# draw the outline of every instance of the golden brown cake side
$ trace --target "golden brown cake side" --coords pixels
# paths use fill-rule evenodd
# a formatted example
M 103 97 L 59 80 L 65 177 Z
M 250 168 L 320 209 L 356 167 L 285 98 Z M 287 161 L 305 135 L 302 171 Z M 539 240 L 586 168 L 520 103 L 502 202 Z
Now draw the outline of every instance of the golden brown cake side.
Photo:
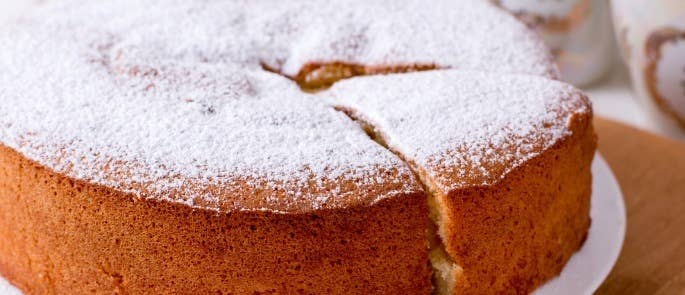
M 281 214 L 265 212 L 245 212 L 219 213 L 167 202 L 141 199 L 108 188 L 74 180 L 51 171 L 29 160 L 10 148 L 0 146 L 0 250 L 0 273 L 28 294 L 139 293 L 204 293 L 247 294 L 276 292 L 284 293 L 355 294 L 382 293 L 389 294 L 406 293 L 427 294 L 431 291 L 425 230 L 427 224 L 425 197 L 420 193 L 385 199 L 373 206 L 297 214 Z
M 528 161 L 508 174 L 503 180 L 491 186 L 478 186 L 450 192 L 448 196 L 441 198 L 443 214 L 442 226 L 445 232 L 446 250 L 463 271 L 455 277 L 456 285 L 452 291 L 453 294 L 499 294 L 503 293 L 522 294 L 530 292 L 549 279 L 559 274 L 571 255 L 581 247 L 586 237 L 590 222 L 589 214 L 591 189 L 591 176 L 590 167 L 596 147 L 596 137 L 591 124 L 591 114 L 575 115 L 569 124 L 572 134 L 538 156 Z

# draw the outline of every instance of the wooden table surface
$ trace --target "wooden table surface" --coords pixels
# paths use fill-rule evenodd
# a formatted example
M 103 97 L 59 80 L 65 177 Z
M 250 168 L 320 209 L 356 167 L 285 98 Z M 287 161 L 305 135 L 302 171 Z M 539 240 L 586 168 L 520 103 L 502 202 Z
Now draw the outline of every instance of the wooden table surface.
M 599 150 L 609 164 L 617 178 L 625 198 L 627 213 L 627 229 L 624 246 L 614 269 L 596 294 L 685 294 L 685 143 L 658 136 L 612 121 L 601 119 L 594 120 L 599 139 Z

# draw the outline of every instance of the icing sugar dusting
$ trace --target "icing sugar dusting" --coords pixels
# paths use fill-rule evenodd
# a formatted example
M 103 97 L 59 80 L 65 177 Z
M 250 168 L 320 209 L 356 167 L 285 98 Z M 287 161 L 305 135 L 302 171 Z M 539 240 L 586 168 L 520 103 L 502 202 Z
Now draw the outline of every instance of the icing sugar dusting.
M 205 208 L 265 208 L 282 211 L 314 209 L 375 201 L 364 199 L 374 197 L 372 187 L 381 186 L 387 190 L 376 192 L 376 197 L 404 191 L 418 190 L 407 167 L 391 153 L 369 140 L 362 130 L 345 116 L 305 93 L 287 79 L 273 73 L 236 68 L 230 64 L 194 64 L 190 67 L 183 63 L 156 64 L 153 71 L 133 68 L 126 71 L 101 60 L 102 56 L 87 45 L 99 39 L 99 34 L 91 34 L 85 29 L 78 34 L 83 42 L 73 42 L 73 37 L 56 28 L 51 34 L 64 42 L 42 39 L 29 32 L 16 34 L 17 47 L 0 53 L 0 62 L 6 70 L 0 74 L 3 102 L 0 106 L 0 137 L 4 143 L 33 159 L 74 177 L 113 186 L 123 190 L 167 199 Z M 12 62 L 30 60 L 32 67 L 12 66 Z M 371 196 L 359 195 L 358 190 L 372 191 Z M 309 194 L 319 196 L 316 202 L 310 202 Z M 54 51 L 60 52 L 59 60 L 55 59 Z M 242 199 L 235 196 L 248 195 Z
M 536 76 L 491 74 L 486 73 L 447 70 L 396 75 L 359 77 L 339 82 L 333 86 L 330 92 L 321 94 L 339 107 L 351 111 L 356 116 L 373 126 L 390 148 L 401 154 L 411 163 L 428 174 L 439 188 L 445 192 L 469 185 L 489 185 L 499 180 L 512 169 L 548 148 L 560 139 L 570 134 L 567 124 L 572 115 L 592 112 L 589 102 L 580 91 L 566 84 Z
M 102 1 L 94 5 L 83 5 L 82 1 L 66 0 L 56 16 L 48 12 L 45 16 L 56 23 L 98 28 L 118 38 L 112 49 L 132 63 L 143 64 L 168 59 L 193 63 L 212 63 L 229 61 L 252 67 L 263 63 L 290 76 L 295 76 L 303 66 L 311 62 L 339 61 L 368 65 L 429 64 L 458 69 L 530 74 L 556 77 L 558 72 L 542 42 L 512 16 L 483 0 L 441 0 L 428 3 L 420 0 L 358 0 L 320 1 L 299 0 L 289 1 L 266 0 L 256 1 L 239 0 L 235 1 L 207 0 L 194 1 L 172 0 L 134 0 Z
M 316 95 L 305 94 L 286 78 L 262 70 L 262 63 L 291 76 L 309 61 L 341 61 L 371 65 L 421 63 L 433 63 L 450 68 L 533 74 L 555 77 L 556 71 L 539 40 L 511 17 L 481 0 L 437 1 L 428 5 L 419 0 L 383 1 L 344 0 L 321 3 L 310 1 L 127 0 L 107 1 L 86 1 L 64 0 L 3 29 L 0 40 L 0 141 L 30 158 L 66 175 L 148 197 L 180 202 L 194 207 L 221 210 L 257 210 L 293 212 L 371 203 L 398 193 L 420 191 L 408 168 L 399 158 L 370 140 L 359 127 Z M 389 78 L 386 83 L 415 84 Z M 435 79 L 446 75 L 435 71 Z M 416 87 L 415 93 L 427 87 Z
M 269 55 L 271 67 L 278 68 L 287 75 L 294 75 L 306 64 L 313 61 L 327 61 L 334 60 L 367 65 L 408 64 L 430 64 L 457 69 L 530 74 L 552 77 L 558 76 L 557 70 L 551 61 L 546 48 L 537 37 L 509 14 L 492 7 L 488 1 L 474 0 L 444 1 L 424 1 L 404 0 L 396 1 L 374 0 L 345 0 L 341 1 L 328 1 L 325 5 L 312 1 L 284 1 L 274 9 L 268 1 L 257 2 L 265 6 L 257 8 L 258 14 L 251 16 L 257 24 L 252 36 L 260 36 L 258 40 L 263 41 L 262 48 L 275 48 Z

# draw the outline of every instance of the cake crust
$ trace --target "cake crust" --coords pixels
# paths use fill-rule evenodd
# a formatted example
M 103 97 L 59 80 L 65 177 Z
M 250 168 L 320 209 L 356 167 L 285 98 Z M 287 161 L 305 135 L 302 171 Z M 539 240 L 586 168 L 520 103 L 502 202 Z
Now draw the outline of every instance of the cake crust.
M 596 146 L 596 138 L 591 125 L 592 113 L 589 101 L 582 92 L 565 84 L 537 77 L 524 77 L 444 70 L 437 73 L 419 73 L 348 79 L 333 86 L 330 95 L 337 106 L 362 123 L 377 141 L 391 150 L 410 165 L 424 185 L 430 209 L 430 216 L 436 227 L 429 231 L 434 277 L 439 294 L 527 294 L 545 281 L 559 274 L 568 259 L 582 244 L 590 224 L 590 167 Z
M 28 294 L 123 293 L 131 294 L 160 293 L 213 293 L 236 294 L 272 293 L 385 294 L 408 292 L 415 294 L 428 294 L 431 290 L 425 231 L 428 222 L 424 194 L 418 192 L 383 200 L 371 206 L 352 207 L 342 210 L 327 210 L 298 214 L 281 214 L 270 212 L 242 212 L 220 213 L 211 210 L 195 209 L 181 204 L 140 198 L 109 188 L 69 178 L 27 159 L 15 151 L 3 145 L 0 149 L 0 213 L 0 273 Z
M 573 117 L 569 123 L 572 135 L 560 141 L 544 152 L 511 171 L 498 183 L 488 186 L 476 186 L 452 191 L 441 197 L 444 238 L 443 244 L 451 257 L 464 270 L 455 279 L 454 294 L 499 294 L 503 293 L 520 294 L 528 293 L 548 280 L 558 275 L 570 257 L 583 245 L 590 225 L 591 172 L 590 167 L 596 148 L 596 137 L 591 124 L 591 115 L 581 114 Z

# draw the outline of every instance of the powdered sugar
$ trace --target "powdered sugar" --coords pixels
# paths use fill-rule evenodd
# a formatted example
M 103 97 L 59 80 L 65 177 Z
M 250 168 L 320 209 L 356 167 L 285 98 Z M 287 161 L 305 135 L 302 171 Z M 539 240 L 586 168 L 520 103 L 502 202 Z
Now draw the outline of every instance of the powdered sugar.
M 333 104 L 350 111 L 357 117 L 376 128 L 390 148 L 401 154 L 418 169 L 426 172 L 438 188 L 444 192 L 470 185 L 489 185 L 499 180 L 512 169 L 543 151 L 562 138 L 570 134 L 567 124 L 572 115 L 590 112 L 589 103 L 579 90 L 562 83 L 535 76 L 491 74 L 476 72 L 446 70 L 440 71 L 382 76 L 358 77 L 339 82 L 329 92 L 320 94 L 333 100 Z
M 482 0 L 439 1 L 401 0 L 397 1 L 367 0 L 310 1 L 306 0 L 284 1 L 269 0 L 253 1 L 235 1 L 204 0 L 198 1 L 168 0 L 140 0 L 102 1 L 94 5 L 81 5 L 80 1 L 68 1 L 59 8 L 59 16 L 50 11 L 41 17 L 53 20 L 54 25 L 65 24 L 99 29 L 115 37 L 116 43 L 112 49 L 126 63 L 147 64 L 170 59 L 177 62 L 200 63 L 234 62 L 248 68 L 262 63 L 293 77 L 306 63 L 338 61 L 369 65 L 430 64 L 457 69 L 531 74 L 556 77 L 558 73 L 545 47 L 532 32 L 508 14 Z
M 258 2 L 266 5 L 257 9 L 257 14 L 250 16 L 257 24 L 251 27 L 257 28 L 250 36 L 259 36 L 262 48 L 274 48 L 265 60 L 273 67 L 279 69 L 287 75 L 295 75 L 306 63 L 321 61 L 342 61 L 350 63 L 369 65 L 430 64 L 459 69 L 532 74 L 556 77 L 558 72 L 549 59 L 548 51 L 533 34 L 511 16 L 491 6 L 487 1 L 475 0 L 445 1 L 424 1 L 344 0 L 340 1 L 327 1 L 326 5 L 311 1 L 284 1 L 274 8 L 273 2 Z
M 144 69 L 123 71 L 100 60 L 101 56 L 87 45 L 100 40 L 100 34 L 91 34 L 85 29 L 77 33 L 82 42 L 73 42 L 73 35 L 56 28 L 47 42 L 44 35 L 35 36 L 27 32 L 15 32 L 17 47 L 7 46 L 0 54 L 0 62 L 7 71 L 0 74 L 3 102 L 0 106 L 0 137 L 5 144 L 54 169 L 74 177 L 107 185 L 146 196 L 163 198 L 205 208 L 225 209 L 240 208 L 263 208 L 282 211 L 306 210 L 366 203 L 400 192 L 418 190 L 407 167 L 389 152 L 368 139 L 361 129 L 342 114 L 325 105 L 321 101 L 301 92 L 295 84 L 276 74 L 233 67 L 229 64 L 205 64 L 161 63 L 154 66 L 154 73 Z M 358 190 L 371 191 L 378 186 L 383 190 L 367 196 L 358 194 Z M 21 60 L 30 61 L 31 67 L 10 64 Z M 55 59 L 54 51 L 59 51 L 59 60 Z M 314 195 L 319 202 L 310 202 Z
M 332 108 L 321 95 L 304 94 L 290 80 L 261 70 L 262 62 L 291 76 L 310 61 L 341 61 L 364 64 L 433 63 L 445 67 L 556 76 L 542 45 L 513 18 L 481 1 L 439 1 L 426 5 L 423 1 L 407 0 L 389 2 L 352 0 L 317 3 L 313 1 L 216 1 L 146 0 L 64 1 L 10 27 L 0 35 L 0 141 L 40 163 L 72 177 L 109 186 L 145 197 L 181 202 L 194 207 L 221 210 L 258 210 L 290 212 L 368 204 L 399 193 L 420 191 L 407 166 L 393 154 L 370 140 L 356 124 Z M 397 105 L 420 105 L 418 98 L 433 97 L 442 105 L 450 105 L 449 85 L 462 82 L 448 74 L 438 72 L 426 73 L 427 81 L 377 77 L 389 89 L 399 82 L 421 94 Z M 480 134 L 473 124 L 450 138 L 461 139 L 467 135 L 489 136 L 501 134 L 484 126 Z M 442 118 L 429 125 L 405 126 L 398 136 L 411 136 L 410 128 L 441 127 Z M 387 99 L 382 109 L 399 102 L 399 97 L 377 94 L 379 99 Z M 460 110 L 455 106 L 448 125 L 455 128 Z M 511 123 L 537 124 L 536 118 L 525 116 Z M 456 157 L 439 160 L 445 165 L 464 164 Z M 502 78 L 502 87 L 516 87 L 516 79 Z M 522 98 L 512 97 L 507 106 L 522 103 Z M 477 91 L 476 86 L 461 85 L 463 91 Z M 361 83 L 359 87 L 371 91 L 372 85 Z M 544 138 L 552 143 L 560 134 Z M 510 138 L 500 135 L 503 145 Z M 350 95 L 361 91 L 350 89 Z

